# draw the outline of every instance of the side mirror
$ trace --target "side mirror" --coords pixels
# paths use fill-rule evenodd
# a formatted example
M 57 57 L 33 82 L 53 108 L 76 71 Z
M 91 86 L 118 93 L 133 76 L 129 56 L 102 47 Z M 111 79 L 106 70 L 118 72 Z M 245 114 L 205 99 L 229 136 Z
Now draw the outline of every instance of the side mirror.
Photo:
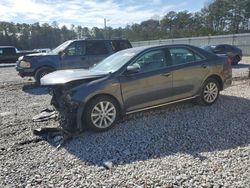
M 126 70 L 126 73 L 127 75 L 139 73 L 140 71 L 140 66 L 135 64 L 133 65 L 129 65 Z
M 62 57 L 66 55 L 66 53 L 62 50 L 63 51 L 59 51 L 58 54 L 61 58 Z

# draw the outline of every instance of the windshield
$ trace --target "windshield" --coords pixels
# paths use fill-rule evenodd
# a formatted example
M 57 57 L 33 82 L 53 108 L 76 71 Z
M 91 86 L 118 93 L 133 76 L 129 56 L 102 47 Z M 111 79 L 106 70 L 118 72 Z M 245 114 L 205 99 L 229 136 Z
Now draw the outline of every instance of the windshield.
M 61 51 L 65 49 L 72 41 L 67 41 L 63 43 L 51 51 L 51 53 L 57 54 Z
M 212 52 L 214 51 L 212 50 L 216 47 L 212 46 L 202 46 L 201 48 L 207 51 Z
M 132 50 L 125 50 L 118 52 L 108 57 L 92 68 L 89 70 L 94 71 L 111 73 L 114 72 L 118 70 L 124 65 L 131 59 L 136 55 L 136 53 L 131 51 Z

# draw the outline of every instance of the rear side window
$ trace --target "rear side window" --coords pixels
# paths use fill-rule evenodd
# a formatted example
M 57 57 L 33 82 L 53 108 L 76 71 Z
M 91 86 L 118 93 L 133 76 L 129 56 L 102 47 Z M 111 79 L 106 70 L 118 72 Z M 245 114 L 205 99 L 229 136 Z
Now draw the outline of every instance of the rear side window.
M 169 49 L 172 60 L 172 64 L 175 65 L 184 64 L 197 61 L 204 59 L 204 58 L 192 51 L 188 49 L 184 48 L 171 48 Z
M 108 51 L 105 45 L 104 41 L 86 41 L 86 55 L 103 55 L 108 54 Z
M 131 45 L 128 41 L 124 40 L 113 40 L 115 41 L 111 41 L 111 45 L 114 52 L 117 52 L 124 49 L 131 48 Z

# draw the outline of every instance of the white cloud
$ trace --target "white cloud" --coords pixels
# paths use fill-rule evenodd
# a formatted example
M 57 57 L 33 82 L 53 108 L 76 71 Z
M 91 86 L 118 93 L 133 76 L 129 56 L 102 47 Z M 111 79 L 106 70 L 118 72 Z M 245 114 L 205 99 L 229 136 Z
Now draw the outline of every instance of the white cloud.
M 30 23 L 38 22 L 42 23 L 46 22 L 51 23 L 56 20 L 61 26 L 61 23 L 68 25 L 72 24 L 90 27 L 96 26 L 99 27 L 103 27 L 103 19 L 106 18 L 110 20 L 106 25 L 114 27 L 124 26 L 128 24 L 134 23 L 138 23 L 145 20 L 149 19 L 155 15 L 163 16 L 168 10 L 176 8 L 181 6 L 179 5 L 174 5 L 160 6 L 156 6 L 161 4 L 161 0 L 154 0 L 150 3 L 135 3 L 137 1 L 129 0 L 130 4 L 119 3 L 112 0 L 96 1 L 98 0 L 73 0 L 69 1 L 61 0 L 27 0 L 23 1 L 19 0 L 4 0 L 0 2 L 0 15 L 1 21 L 8 21 Z M 150 5 L 145 7 L 145 4 Z M 155 6 L 149 6 L 154 4 Z
M 161 0 L 152 0 L 152 4 L 158 5 L 162 3 Z

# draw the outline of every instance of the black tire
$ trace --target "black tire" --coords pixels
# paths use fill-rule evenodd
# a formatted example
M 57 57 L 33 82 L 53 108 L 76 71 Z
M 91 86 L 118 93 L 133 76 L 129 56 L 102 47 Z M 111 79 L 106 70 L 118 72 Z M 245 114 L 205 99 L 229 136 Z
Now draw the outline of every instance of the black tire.
M 101 96 L 93 99 L 88 103 L 84 111 L 83 116 L 83 124 L 86 124 L 89 129 L 96 132 L 102 132 L 112 128 L 116 123 L 119 118 L 120 111 L 119 106 L 116 101 L 112 97 L 106 96 Z M 104 107 L 106 104 L 110 104 L 107 109 L 114 107 L 114 110 L 108 112 L 108 109 L 105 113 L 96 111 L 95 109 L 101 107 L 101 103 L 102 101 Z M 105 125 L 97 125 L 103 122 L 105 124 L 105 120 L 107 123 L 108 121 L 107 126 Z M 112 116 L 112 117 L 107 114 L 112 114 L 110 113 L 115 113 L 115 117 Z M 108 117 L 114 121 L 109 121 L 106 117 L 106 116 L 110 116 Z M 95 124 L 94 121 L 97 121 Z M 100 118 L 99 119 L 99 120 L 96 119 Z
M 40 85 L 40 79 L 47 74 L 52 72 L 55 71 L 51 68 L 47 67 L 43 67 L 39 69 L 38 69 L 35 74 L 35 77 L 34 75 L 37 84 Z
M 198 103 L 202 104 L 203 105 L 213 105 L 211 104 L 215 103 L 219 96 L 220 91 L 220 87 L 218 81 L 216 79 L 212 78 L 208 78 L 204 83 L 201 90 L 200 97 L 198 99 Z M 207 93 L 209 92 L 208 89 L 210 87 L 209 83 L 210 84 L 212 85 L 210 86 L 214 86 L 214 89 L 211 90 L 211 93 Z M 210 99 L 212 100 L 207 100 L 210 98 L 208 97 L 212 97 Z

